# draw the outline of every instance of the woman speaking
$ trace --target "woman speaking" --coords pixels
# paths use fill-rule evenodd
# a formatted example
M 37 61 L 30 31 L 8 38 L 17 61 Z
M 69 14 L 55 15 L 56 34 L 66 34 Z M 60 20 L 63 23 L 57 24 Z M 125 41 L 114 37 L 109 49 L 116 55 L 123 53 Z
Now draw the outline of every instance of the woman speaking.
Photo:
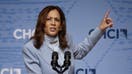
M 109 27 L 112 27 L 113 23 L 111 18 L 108 17 L 110 12 L 111 11 L 107 11 L 104 16 L 99 26 L 95 28 L 95 30 L 89 35 L 80 43 L 78 45 L 74 45 L 74 42 L 73 44 L 70 34 L 69 36 L 66 30 L 66 21 L 65 16 L 62 10 L 57 6 L 48 6 L 43 9 L 42 10 L 39 15 L 38 18 L 35 30 L 34 36 L 32 36 L 30 40 L 24 45 L 23 49 L 23 53 L 24 61 L 28 74 L 58 74 L 63 69 L 63 65 L 68 68 L 64 71 L 63 70 L 63 74 L 74 74 L 74 60 L 79 59 L 79 60 L 86 56 L 88 53 L 95 45 L 101 37 L 102 36 L 104 31 Z M 68 52 L 66 51 L 70 52 L 69 62 L 67 62 L 66 61 L 67 57 L 65 53 Z M 68 63 L 70 64 L 68 65 L 67 65 Z M 52 53 L 55 52 L 54 54 Z M 66 62 L 66 65 L 65 64 Z

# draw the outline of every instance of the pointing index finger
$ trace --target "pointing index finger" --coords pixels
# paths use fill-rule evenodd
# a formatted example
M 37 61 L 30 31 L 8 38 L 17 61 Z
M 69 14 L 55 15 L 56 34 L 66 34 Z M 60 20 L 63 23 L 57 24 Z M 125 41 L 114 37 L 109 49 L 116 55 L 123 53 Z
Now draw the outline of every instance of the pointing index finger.
M 104 19 L 107 18 L 108 18 L 108 17 L 110 13 L 110 9 L 108 9 L 105 14 Z

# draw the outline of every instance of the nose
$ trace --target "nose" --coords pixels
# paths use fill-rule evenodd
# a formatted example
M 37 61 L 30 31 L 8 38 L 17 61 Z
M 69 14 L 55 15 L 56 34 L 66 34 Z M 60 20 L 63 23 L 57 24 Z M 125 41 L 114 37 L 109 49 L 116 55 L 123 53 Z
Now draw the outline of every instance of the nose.
M 55 26 L 56 24 L 55 25 L 55 20 L 53 19 L 52 18 L 51 25 Z

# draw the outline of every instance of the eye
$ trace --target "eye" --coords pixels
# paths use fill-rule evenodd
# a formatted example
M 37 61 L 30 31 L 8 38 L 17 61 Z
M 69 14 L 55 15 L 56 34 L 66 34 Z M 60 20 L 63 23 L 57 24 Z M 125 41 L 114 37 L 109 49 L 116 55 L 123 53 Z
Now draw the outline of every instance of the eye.
M 59 18 L 55 18 L 55 21 L 60 22 L 60 19 Z
M 47 21 L 52 19 L 49 17 L 45 19 L 47 20 Z

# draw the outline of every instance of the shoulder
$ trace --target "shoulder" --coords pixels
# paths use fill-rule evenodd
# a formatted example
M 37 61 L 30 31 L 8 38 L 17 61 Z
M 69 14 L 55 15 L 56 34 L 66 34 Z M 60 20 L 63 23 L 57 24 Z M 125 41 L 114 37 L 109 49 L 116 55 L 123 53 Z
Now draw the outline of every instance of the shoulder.
M 28 51 L 32 52 L 36 52 L 37 50 L 34 46 L 34 40 L 32 39 L 30 40 L 24 44 L 23 49 L 23 51 L 26 51 L 24 52 Z
M 32 38 L 31 40 L 30 40 L 24 44 L 24 47 L 28 48 L 29 47 L 35 47 L 33 46 L 34 42 Z
M 30 40 L 26 43 L 25 44 L 23 47 L 23 51 L 22 49 L 23 56 L 25 60 L 26 61 L 30 60 L 34 60 L 37 61 L 36 57 L 37 59 L 38 57 L 38 49 L 35 48 L 33 44 L 33 40 Z

